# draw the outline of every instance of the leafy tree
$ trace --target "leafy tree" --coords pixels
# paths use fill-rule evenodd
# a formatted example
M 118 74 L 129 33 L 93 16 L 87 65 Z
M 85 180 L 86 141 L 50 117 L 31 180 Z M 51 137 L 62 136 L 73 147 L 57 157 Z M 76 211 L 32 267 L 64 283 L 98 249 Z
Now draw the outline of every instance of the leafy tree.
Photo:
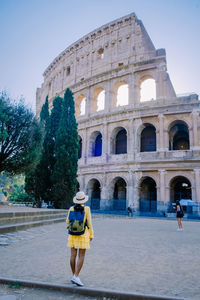
M 63 107 L 57 135 L 55 143 L 55 158 L 56 160 L 52 177 L 53 186 L 52 191 L 53 196 L 55 203 L 55 207 L 65 208 L 71 203 L 76 190 L 77 182 L 77 172 L 78 150 L 79 146 L 78 139 L 77 125 L 75 117 L 75 112 L 73 94 L 70 89 L 67 89 L 64 96 Z
M 27 108 L 25 106 L 22 100 L 18 103 L 16 103 L 9 98 L 5 93 L 1 93 L 0 96 L 0 174 L 2 171 L 6 171 L 12 174 L 18 174 L 34 168 L 38 161 L 38 154 L 40 153 L 42 136 L 40 127 L 32 112 Z

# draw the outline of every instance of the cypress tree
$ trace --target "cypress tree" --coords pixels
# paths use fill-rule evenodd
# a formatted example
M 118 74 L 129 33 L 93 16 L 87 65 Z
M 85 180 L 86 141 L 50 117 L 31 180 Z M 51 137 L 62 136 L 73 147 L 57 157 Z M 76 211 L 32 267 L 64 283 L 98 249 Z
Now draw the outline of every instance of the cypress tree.
M 50 178 L 51 174 L 49 168 L 49 112 L 48 95 L 44 104 L 41 110 L 40 117 L 40 122 L 43 132 L 43 144 L 40 159 L 35 169 L 30 172 L 26 173 L 25 184 L 25 189 L 28 194 L 35 197 L 36 202 L 38 207 L 41 207 L 41 201 L 43 200 L 48 201 L 48 192 L 50 188 L 51 184 L 50 183 Z
M 46 127 L 49 120 L 49 108 L 48 97 L 47 95 L 45 102 L 42 107 L 40 114 L 40 122 Z
M 50 135 L 49 142 L 49 154 L 50 166 L 51 174 L 52 176 L 54 166 L 55 164 L 55 142 L 59 127 L 60 120 L 61 118 L 63 102 L 63 98 L 59 97 L 56 97 L 53 101 L 53 106 L 50 117 L 49 132 L 49 137 Z
M 61 208 L 65 208 L 69 206 L 72 202 L 73 197 L 75 193 L 77 184 L 78 155 L 78 151 L 79 147 L 78 138 L 77 125 L 75 117 L 75 112 L 73 94 L 71 90 L 67 89 L 64 96 L 63 106 L 61 118 L 59 123 L 59 127 L 55 143 L 55 158 L 56 160 L 52 177 L 52 180 L 54 184 L 53 189 L 53 195 L 56 207 Z
M 50 164 L 50 155 L 49 151 L 50 137 L 50 121 L 49 110 L 48 95 L 44 104 L 41 110 L 40 117 L 40 121 L 43 127 L 44 131 L 44 138 L 42 152 L 39 164 L 38 164 L 36 173 L 38 178 L 37 183 L 37 187 L 40 192 L 40 195 L 42 199 L 46 202 L 48 202 L 48 196 L 49 190 L 51 187 L 51 183 L 50 178 L 51 174 L 49 166 Z

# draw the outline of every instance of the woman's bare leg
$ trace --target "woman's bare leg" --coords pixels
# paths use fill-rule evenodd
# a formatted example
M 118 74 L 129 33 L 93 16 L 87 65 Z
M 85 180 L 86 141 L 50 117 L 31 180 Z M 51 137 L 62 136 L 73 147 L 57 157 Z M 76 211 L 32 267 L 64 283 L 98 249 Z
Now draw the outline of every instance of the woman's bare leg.
M 181 218 L 178 218 L 178 225 L 179 229 L 182 229 L 183 228 L 182 223 L 182 222 Z
M 182 229 L 183 228 L 182 223 L 182 219 L 180 217 L 180 228 Z
M 78 258 L 78 259 L 75 270 L 75 276 L 78 276 L 80 272 L 83 265 L 86 251 L 86 249 L 79 249 Z
M 75 273 L 76 259 L 77 253 L 77 249 L 73 248 L 71 248 L 71 251 L 70 264 L 73 276 Z

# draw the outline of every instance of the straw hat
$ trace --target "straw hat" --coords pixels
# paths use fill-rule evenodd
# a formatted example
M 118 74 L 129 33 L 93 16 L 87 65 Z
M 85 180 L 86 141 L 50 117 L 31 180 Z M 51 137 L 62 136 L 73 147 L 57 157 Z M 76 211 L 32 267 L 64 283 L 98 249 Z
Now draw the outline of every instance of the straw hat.
M 85 195 L 86 194 L 82 191 L 79 192 L 75 194 L 77 195 L 73 198 L 73 202 L 77 204 L 82 204 L 88 201 L 88 197 L 89 196 Z

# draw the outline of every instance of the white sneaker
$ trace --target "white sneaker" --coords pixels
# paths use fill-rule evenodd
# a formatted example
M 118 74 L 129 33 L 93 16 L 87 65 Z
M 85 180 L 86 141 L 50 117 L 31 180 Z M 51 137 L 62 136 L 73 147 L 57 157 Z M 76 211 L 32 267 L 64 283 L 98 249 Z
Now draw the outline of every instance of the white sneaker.
M 181 228 L 177 228 L 177 231 L 182 231 Z
M 75 275 L 73 275 L 72 279 L 71 277 L 71 281 L 74 285 L 75 284 L 74 279 L 75 281 Z
M 84 286 L 84 285 L 81 281 L 79 277 L 77 277 L 74 275 L 71 280 L 72 282 L 73 283 L 74 283 L 78 286 Z

